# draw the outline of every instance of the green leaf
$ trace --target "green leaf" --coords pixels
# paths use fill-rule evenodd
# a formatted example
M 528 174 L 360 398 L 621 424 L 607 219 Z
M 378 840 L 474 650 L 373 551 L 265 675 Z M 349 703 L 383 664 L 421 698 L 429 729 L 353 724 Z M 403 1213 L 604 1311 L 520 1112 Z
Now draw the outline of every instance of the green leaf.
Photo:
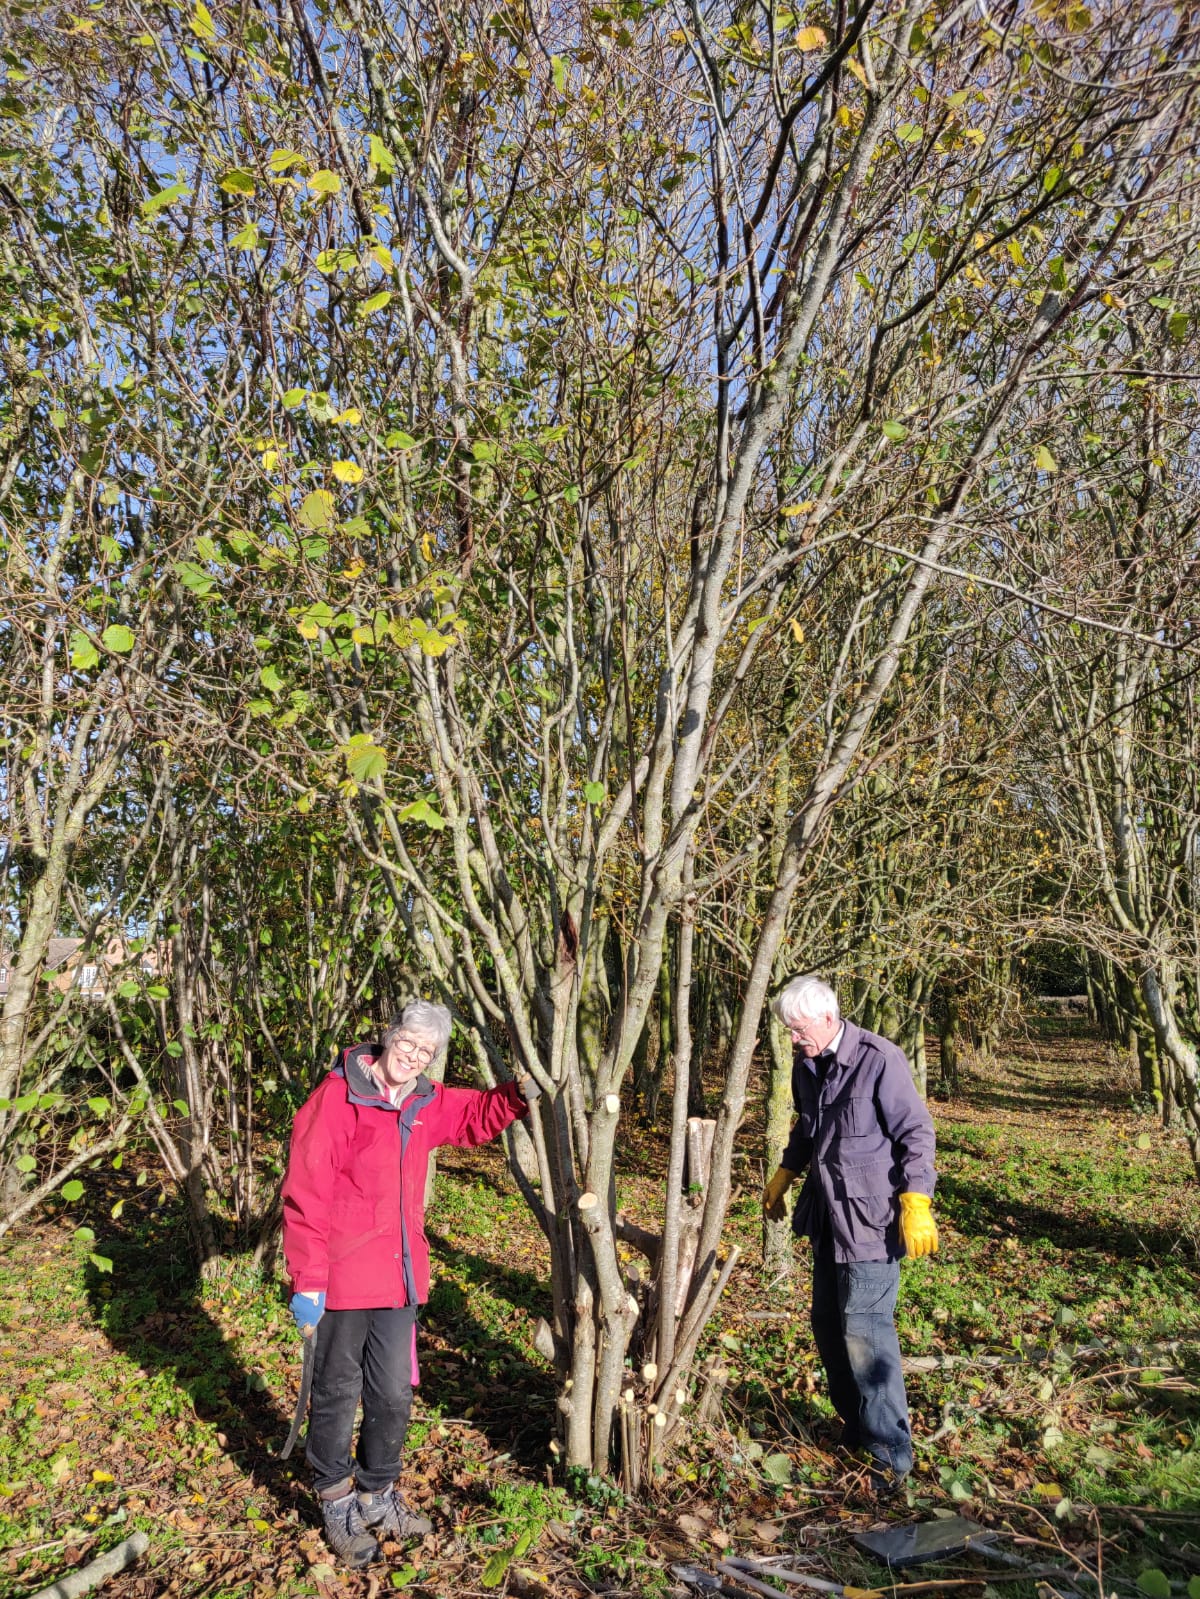
M 140 210 L 143 217 L 150 218 L 190 194 L 190 189 L 185 184 L 175 184 L 161 190 L 140 205 Z
M 97 1117 L 107 1115 L 110 1108 L 110 1102 L 106 1097 L 99 1096 L 88 1098 L 87 1105 Z
M 487 1562 L 479 1579 L 482 1587 L 493 1588 L 500 1585 L 513 1558 L 514 1551 L 511 1547 L 496 1551 Z
M 383 776 L 387 768 L 387 751 L 367 739 L 360 743 L 353 743 L 343 750 L 350 777 L 357 783 L 364 783 Z
M 64 1183 L 60 1191 L 61 1195 L 67 1202 L 72 1203 L 81 1198 L 84 1192 L 84 1184 L 76 1178 Z
M 209 594 L 215 586 L 215 581 L 202 565 L 189 561 L 181 561 L 176 563 L 175 570 L 184 586 L 199 597 Z
M 89 1253 L 89 1260 L 98 1272 L 111 1274 L 113 1269 L 113 1263 L 111 1259 L 94 1253 Z
M 70 659 L 72 668 L 79 670 L 89 670 L 97 664 L 100 658 L 94 643 L 88 635 L 77 629 L 72 631 L 70 644 L 71 652 Z
M 278 694 L 285 685 L 276 667 L 269 664 L 260 671 L 259 678 L 263 686 L 272 694 Z
M 475 461 L 493 465 L 498 461 L 500 452 L 498 445 L 491 441 L 479 440 L 472 445 L 471 452 Z
M 397 820 L 401 822 L 420 822 L 434 831 L 441 831 L 446 827 L 446 821 L 427 799 L 423 798 L 405 807 L 398 813 Z
M 1146 1595 L 1148 1599 L 1171 1599 L 1171 1582 L 1160 1568 L 1147 1568 L 1137 1576 L 1136 1585 L 1140 1592 Z
M 518 1538 L 513 1551 L 513 1559 L 522 1559 L 540 1535 L 542 1529 L 540 1525 L 527 1526 Z
M 363 301 L 359 307 L 359 313 L 364 316 L 369 315 L 387 305 L 393 297 L 392 291 L 383 290 L 372 295 Z
M 101 636 L 102 642 L 107 649 L 116 654 L 128 654 L 132 649 L 135 642 L 135 635 L 125 624 L 112 624 L 105 628 Z
M 889 420 L 881 423 L 881 430 L 888 439 L 897 442 L 904 440 L 907 436 L 909 431 L 906 425 L 896 420 Z
M 241 168 L 234 168 L 225 173 L 220 179 L 218 185 L 220 189 L 232 195 L 254 196 L 256 189 L 255 178 L 248 170 Z
M 1194 1575 L 1189 1578 L 1187 1589 L 1187 1599 L 1200 1599 L 1200 1575 Z
M 418 1569 L 410 1564 L 392 1572 L 390 1580 L 393 1587 L 400 1588 L 407 1586 L 415 1580 L 418 1575 Z
M 299 152 L 288 148 L 278 148 L 273 151 L 268 159 L 269 169 L 276 174 L 286 173 L 290 168 L 298 164 L 303 164 L 305 159 Z
M 24 1154 L 17 1158 L 14 1164 L 17 1171 L 26 1174 L 36 1170 L 36 1160 L 31 1154 Z
M 335 173 L 328 169 L 319 169 L 310 176 L 307 181 L 310 189 L 319 194 L 336 194 L 340 192 L 342 187 L 341 178 Z
M 1055 458 L 1049 449 L 1044 445 L 1040 445 L 1036 451 L 1035 464 L 1037 470 L 1052 474 L 1057 473 L 1059 469 Z
M 551 63 L 554 85 L 557 93 L 561 94 L 565 93 L 567 82 L 567 68 L 563 57 L 559 55 L 551 55 Z
M 262 240 L 256 223 L 251 222 L 231 236 L 230 243 L 234 248 L 242 251 L 251 252 L 262 247 Z
M 1152 1146 L 1152 1136 L 1147 1132 L 1143 1132 L 1138 1137 L 1136 1141 L 1136 1147 L 1141 1150 L 1149 1150 Z
M 381 138 L 376 133 L 369 133 L 368 138 L 368 160 L 378 175 L 388 177 L 396 170 L 396 158 Z
M 1168 310 L 1172 310 L 1174 306 L 1174 302 L 1170 296 L 1157 295 L 1149 297 L 1149 304 L 1157 309 Z
M 780 1485 L 786 1485 L 792 1481 L 792 1463 L 786 1454 L 776 1453 L 768 1456 L 763 1460 L 761 1468 L 764 1476 L 770 1481 Z
M 94 1241 L 95 1237 L 94 1230 L 85 1225 L 82 1225 L 75 1230 L 74 1237 L 75 1241 L 83 1243 L 89 1243 Z M 67 1188 L 74 1185 L 68 1184 Z
M 329 491 L 321 489 L 312 491 L 301 504 L 298 515 L 298 519 L 302 526 L 315 531 L 327 528 L 334 521 L 334 497 Z
M 600 782 L 589 782 L 584 785 L 584 793 L 588 803 L 594 806 L 599 806 L 605 798 L 606 790 L 604 783 Z
M 186 1116 L 190 1113 L 187 1103 L 179 1098 L 172 1102 L 172 1108 L 176 1110 L 180 1115 Z
M 392 449 L 408 450 L 416 447 L 418 441 L 408 433 L 402 430 L 392 430 L 384 438 L 385 448 Z
M 1043 177 L 1043 190 L 1047 193 L 1053 192 L 1062 177 L 1062 169 L 1056 166 L 1048 169 Z
M 169 990 L 164 984 L 154 984 L 149 986 L 146 991 L 149 998 L 159 1001 L 166 1000 L 169 996 Z
M 284 393 L 282 402 L 286 408 L 293 409 L 303 404 L 307 394 L 307 390 L 303 388 L 292 388 Z
M 352 270 L 358 265 L 357 257 L 353 251 L 343 248 L 321 251 L 316 258 L 316 269 L 322 274 L 328 276 L 340 270 Z

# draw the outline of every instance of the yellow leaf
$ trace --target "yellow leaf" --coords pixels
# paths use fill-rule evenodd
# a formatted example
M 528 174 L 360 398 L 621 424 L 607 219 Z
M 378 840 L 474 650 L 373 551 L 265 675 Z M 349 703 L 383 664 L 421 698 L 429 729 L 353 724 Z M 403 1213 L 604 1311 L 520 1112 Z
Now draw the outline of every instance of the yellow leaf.
M 388 248 L 381 244 L 374 244 L 370 248 L 368 253 L 384 271 L 392 271 L 394 264 L 392 254 Z
M 810 26 L 798 30 L 795 37 L 795 42 L 798 49 L 805 52 L 812 51 L 823 47 L 827 42 L 827 35 L 822 27 Z
M 788 518 L 804 515 L 815 509 L 817 502 L 810 500 L 783 505 L 779 514 Z
M 91 1480 L 95 1483 L 110 1483 L 114 1481 L 113 1475 L 100 1469 L 93 1469 Z
M 203 0 L 197 0 L 188 27 L 197 39 L 204 40 L 210 40 L 216 37 L 216 28 L 211 12 Z
M 434 559 L 434 554 L 430 537 L 427 532 L 422 538 L 421 543 L 421 550 L 423 557 L 427 562 L 432 563 Z
M 800 644 L 804 642 L 805 634 L 803 628 L 796 618 L 790 618 L 790 625 L 796 642 Z
M 1035 463 L 1038 470 L 1048 473 L 1057 473 L 1058 465 L 1052 453 L 1045 445 L 1040 445 L 1036 451 Z
M 336 425 L 356 426 L 362 421 L 362 412 L 356 407 L 349 407 L 333 418 Z
M 279 451 L 276 449 L 268 449 L 263 452 L 261 458 L 261 463 L 264 469 L 271 470 L 276 466 L 279 460 Z
M 332 465 L 332 476 L 341 483 L 355 484 L 361 481 L 363 477 L 363 469 L 356 462 L 341 460 L 335 460 Z
M 307 620 L 303 620 L 298 623 L 298 630 L 301 636 L 307 640 L 316 640 L 319 636 L 319 627 L 313 622 Z
M 846 57 L 846 64 L 851 72 L 860 82 L 864 87 L 868 87 L 866 76 L 864 70 L 858 62 L 852 58 Z

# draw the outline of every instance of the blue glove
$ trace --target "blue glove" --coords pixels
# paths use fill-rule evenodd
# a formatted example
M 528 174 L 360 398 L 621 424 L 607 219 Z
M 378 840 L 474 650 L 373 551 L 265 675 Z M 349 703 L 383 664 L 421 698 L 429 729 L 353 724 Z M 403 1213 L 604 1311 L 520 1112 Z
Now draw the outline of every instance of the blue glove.
M 314 1329 L 324 1314 L 326 1295 L 323 1291 L 315 1294 L 299 1292 L 295 1293 L 290 1300 L 290 1308 L 299 1329 L 302 1333 L 308 1333 Z

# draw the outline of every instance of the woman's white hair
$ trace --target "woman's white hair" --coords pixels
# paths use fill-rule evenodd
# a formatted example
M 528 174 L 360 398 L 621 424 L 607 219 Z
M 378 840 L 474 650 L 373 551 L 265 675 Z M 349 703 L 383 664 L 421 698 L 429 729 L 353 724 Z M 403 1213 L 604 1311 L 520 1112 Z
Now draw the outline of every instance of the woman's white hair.
M 792 978 L 772 1001 L 772 1011 L 784 1026 L 791 1028 L 804 1019 L 811 1020 L 827 1014 L 840 1018 L 839 1002 L 833 988 L 815 975 L 809 974 Z
M 393 1019 L 385 1031 L 381 1042 L 384 1050 L 388 1049 L 399 1033 L 418 1034 L 429 1039 L 435 1046 L 435 1058 L 447 1048 L 451 1031 L 451 1014 L 448 1008 L 422 999 L 416 999 L 409 1002 L 398 1016 Z

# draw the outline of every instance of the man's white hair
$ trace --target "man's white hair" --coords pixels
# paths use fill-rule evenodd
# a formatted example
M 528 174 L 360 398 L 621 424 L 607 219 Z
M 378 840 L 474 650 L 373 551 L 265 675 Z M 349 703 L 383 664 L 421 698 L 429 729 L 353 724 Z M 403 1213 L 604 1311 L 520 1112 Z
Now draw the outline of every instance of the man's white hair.
M 837 995 L 831 986 L 812 973 L 792 978 L 772 1001 L 772 1010 L 783 1025 L 790 1028 L 797 1026 L 801 1020 L 811 1020 L 829 1014 L 840 1019 L 840 1009 Z
M 435 1058 L 445 1050 L 449 1041 L 451 1030 L 451 1014 L 447 1007 L 421 999 L 416 999 L 409 1002 L 400 1014 L 391 1021 L 383 1036 L 382 1047 L 386 1050 L 399 1033 L 416 1034 L 428 1038 L 435 1048 Z

